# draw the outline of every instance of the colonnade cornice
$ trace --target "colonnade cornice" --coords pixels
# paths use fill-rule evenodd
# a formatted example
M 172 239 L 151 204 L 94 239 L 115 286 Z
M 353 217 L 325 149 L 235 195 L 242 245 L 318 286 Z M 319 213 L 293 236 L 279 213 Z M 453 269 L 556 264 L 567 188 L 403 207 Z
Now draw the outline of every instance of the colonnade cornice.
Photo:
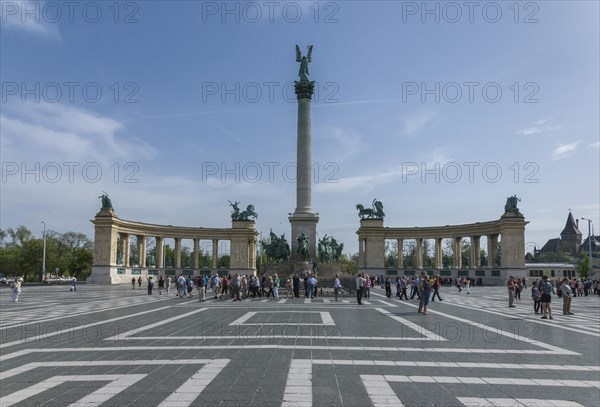
M 503 227 L 513 224 L 521 226 L 528 223 L 521 218 L 509 219 L 502 219 L 491 221 L 457 225 L 434 226 L 426 227 L 362 227 L 356 232 L 360 237 L 364 237 L 379 235 L 383 234 L 385 239 L 426 239 L 449 238 L 470 237 L 477 236 L 500 235 L 502 231 Z

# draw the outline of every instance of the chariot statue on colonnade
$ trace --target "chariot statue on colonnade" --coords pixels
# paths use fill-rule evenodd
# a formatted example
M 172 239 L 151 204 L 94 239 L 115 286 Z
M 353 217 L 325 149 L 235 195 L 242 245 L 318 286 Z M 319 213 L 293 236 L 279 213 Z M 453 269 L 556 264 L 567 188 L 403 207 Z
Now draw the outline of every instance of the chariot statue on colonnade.
M 384 219 L 385 215 L 382 202 L 375 198 L 372 203 L 372 208 L 366 208 L 361 204 L 356 204 L 356 208 L 359 212 L 358 216 L 362 219 Z

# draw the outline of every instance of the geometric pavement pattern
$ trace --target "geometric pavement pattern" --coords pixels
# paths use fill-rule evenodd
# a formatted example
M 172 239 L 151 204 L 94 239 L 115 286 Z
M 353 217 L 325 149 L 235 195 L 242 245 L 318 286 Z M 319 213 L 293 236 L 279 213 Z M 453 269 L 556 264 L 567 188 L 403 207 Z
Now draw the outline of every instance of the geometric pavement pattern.
M 470 295 L 452 288 L 441 288 L 443 300 L 430 303 L 428 316 L 417 313 L 418 302 L 386 298 L 379 287 L 372 288 L 371 297 L 358 306 L 354 297 L 344 296 L 337 302 L 331 297 L 289 299 L 257 298 L 236 302 L 214 299 L 210 291 L 205 302 L 169 295 L 148 294 L 141 288 L 79 285 L 77 293 L 60 286 L 24 286 L 19 303 L 10 302 L 10 289 L 0 289 L 0 406 L 298 406 L 600 406 L 600 296 L 574 297 L 572 304 L 573 316 L 562 316 L 562 300 L 553 296 L 554 320 L 542 320 L 533 311 L 532 299 L 525 294 L 514 309 L 508 307 L 505 287 L 473 287 Z

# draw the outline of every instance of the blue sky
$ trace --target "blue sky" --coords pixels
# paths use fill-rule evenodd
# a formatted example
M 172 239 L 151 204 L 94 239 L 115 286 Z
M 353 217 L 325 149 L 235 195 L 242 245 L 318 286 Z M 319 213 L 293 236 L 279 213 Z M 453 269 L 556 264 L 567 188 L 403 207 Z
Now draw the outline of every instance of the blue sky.
M 310 73 L 318 92 L 312 108 L 313 158 L 316 168 L 312 207 L 320 214 L 319 235 L 334 235 L 351 252 L 357 251 L 357 202 L 368 206 L 375 197 L 383 201 L 387 226 L 430 226 L 494 220 L 502 214 L 506 197 L 516 194 L 522 199 L 519 207 L 529 222 L 526 232 L 528 249 L 560 234 L 570 208 L 575 217 L 592 218 L 597 232 L 600 227 L 599 183 L 599 2 L 589 1 L 477 2 L 472 10 L 463 2 L 342 1 L 334 2 L 207 2 L 181 1 L 95 2 L 75 2 L 72 11 L 61 2 L 3 1 L 0 30 L 2 203 L 0 225 L 3 229 L 23 224 L 40 235 L 42 219 L 55 231 L 79 230 L 93 237 L 91 220 L 101 204 L 97 197 L 106 190 L 120 218 L 146 222 L 190 226 L 229 227 L 228 199 L 256 205 L 258 231 L 291 234 L 287 215 L 295 209 L 294 167 L 296 138 L 296 106 L 291 84 L 298 76 L 294 45 L 314 44 Z

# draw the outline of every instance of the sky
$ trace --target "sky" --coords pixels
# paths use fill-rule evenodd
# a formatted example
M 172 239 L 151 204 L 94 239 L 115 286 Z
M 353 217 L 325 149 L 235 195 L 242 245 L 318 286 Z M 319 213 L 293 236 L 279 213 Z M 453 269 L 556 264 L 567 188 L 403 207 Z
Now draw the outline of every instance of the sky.
M 256 206 L 258 232 L 291 235 L 288 213 L 294 212 L 297 106 L 292 83 L 299 78 L 294 45 L 314 45 L 309 78 L 317 83 L 312 106 L 313 209 L 319 213 L 318 236 L 333 235 L 349 253 L 357 252 L 358 202 L 368 207 L 375 197 L 384 203 L 385 226 L 400 227 L 449 225 L 497 220 L 503 213 L 507 196 L 518 195 L 520 209 L 527 221 L 526 251 L 560 235 L 570 209 L 576 218 L 591 218 L 596 233 L 600 230 L 599 5 L 597 1 L 470 2 L 354 1 L 258 1 L 133 1 L 49 2 L 1 0 L 0 39 L 0 158 L 2 165 L 0 225 L 2 229 L 24 225 L 41 237 L 43 223 L 56 232 L 79 231 L 93 238 L 92 219 L 100 208 L 99 194 L 108 193 L 119 218 L 143 222 L 194 227 L 230 227 L 229 200 Z M 586 222 L 579 225 L 585 238 L 588 233 Z

